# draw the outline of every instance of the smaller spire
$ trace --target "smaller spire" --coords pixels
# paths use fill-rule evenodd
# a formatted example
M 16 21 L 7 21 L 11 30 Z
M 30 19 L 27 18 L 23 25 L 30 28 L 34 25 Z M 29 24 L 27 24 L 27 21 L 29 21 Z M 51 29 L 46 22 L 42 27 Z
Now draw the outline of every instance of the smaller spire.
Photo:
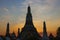
M 9 25 L 9 22 L 6 24 Z
M 18 38 L 22 37 L 20 35 L 20 28 L 18 28 Z
M 46 24 L 44 20 L 43 25 L 44 25 L 44 29 L 46 32 Z
M 45 20 L 43 23 L 45 24 Z
M 18 28 L 18 36 L 20 33 L 20 28 Z
M 7 24 L 6 32 L 6 36 L 10 36 L 9 31 L 9 21 Z
M 43 25 L 43 39 L 41 40 L 48 40 L 47 30 L 46 29 L 46 24 L 44 20 Z

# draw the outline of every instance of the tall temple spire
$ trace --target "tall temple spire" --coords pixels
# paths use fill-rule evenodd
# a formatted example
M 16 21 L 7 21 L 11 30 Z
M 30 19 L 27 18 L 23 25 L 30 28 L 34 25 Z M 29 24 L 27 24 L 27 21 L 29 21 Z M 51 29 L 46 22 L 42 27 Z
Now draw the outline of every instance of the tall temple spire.
M 28 5 L 27 11 L 26 22 L 23 28 L 22 27 L 21 36 L 21 40 L 40 40 L 40 37 L 35 27 L 34 27 L 33 23 L 32 19 L 33 21 L 32 17 L 30 5 Z
M 9 36 L 9 23 L 7 23 L 6 35 L 7 36 Z
M 44 20 L 43 25 L 43 36 L 42 40 L 48 40 L 47 30 L 46 29 L 46 24 Z
M 26 20 L 26 24 L 33 24 L 32 19 L 32 17 L 30 5 L 28 5 L 27 12 Z

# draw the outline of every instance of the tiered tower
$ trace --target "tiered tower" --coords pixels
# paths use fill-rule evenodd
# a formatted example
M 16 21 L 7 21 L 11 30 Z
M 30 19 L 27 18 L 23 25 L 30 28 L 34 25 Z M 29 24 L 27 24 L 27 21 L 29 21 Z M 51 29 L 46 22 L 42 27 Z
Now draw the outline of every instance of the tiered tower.
M 22 28 L 21 35 L 21 40 L 40 40 L 40 37 L 36 29 L 33 24 L 31 11 L 30 5 L 29 4 L 27 11 L 26 21 L 24 27 Z

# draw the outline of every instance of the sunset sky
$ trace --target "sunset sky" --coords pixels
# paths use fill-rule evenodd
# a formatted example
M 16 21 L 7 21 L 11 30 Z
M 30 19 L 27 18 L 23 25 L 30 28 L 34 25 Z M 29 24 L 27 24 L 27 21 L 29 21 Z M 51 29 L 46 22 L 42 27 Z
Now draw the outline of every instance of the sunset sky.
M 25 23 L 27 11 L 28 4 L 30 4 L 31 8 L 31 12 L 33 17 L 33 22 L 35 26 L 36 27 L 38 32 L 42 32 L 43 30 L 43 21 L 46 21 L 46 24 L 48 33 L 50 33 L 50 32 L 54 34 L 54 32 L 55 34 L 57 29 L 60 25 L 60 0 L 0 0 L 0 35 L 4 35 L 6 31 L 6 26 L 9 21 L 10 25 L 10 32 L 11 34 L 14 30 L 15 33 L 17 33 L 17 29 L 20 28 L 21 30 L 22 26 L 23 28 Z

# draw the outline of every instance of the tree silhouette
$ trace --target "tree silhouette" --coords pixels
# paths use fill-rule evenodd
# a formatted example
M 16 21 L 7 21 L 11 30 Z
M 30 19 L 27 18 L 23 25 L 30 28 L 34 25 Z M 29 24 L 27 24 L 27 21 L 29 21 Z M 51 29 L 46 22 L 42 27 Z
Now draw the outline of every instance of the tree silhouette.
M 60 40 L 60 27 L 58 27 L 57 31 L 56 40 Z

